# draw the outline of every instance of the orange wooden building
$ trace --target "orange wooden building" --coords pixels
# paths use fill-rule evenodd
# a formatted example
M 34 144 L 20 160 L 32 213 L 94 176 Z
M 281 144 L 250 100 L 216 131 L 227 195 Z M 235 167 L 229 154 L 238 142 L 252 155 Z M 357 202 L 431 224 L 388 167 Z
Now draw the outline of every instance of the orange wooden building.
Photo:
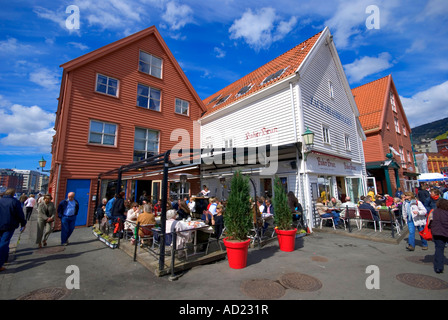
M 63 73 L 55 125 L 56 132 L 52 144 L 52 159 L 49 189 L 56 204 L 65 198 L 68 192 L 74 191 L 80 204 L 80 210 L 76 222 L 76 226 L 87 226 L 93 224 L 98 178 L 100 174 L 169 150 L 178 143 L 179 136 L 171 137 L 174 130 L 179 129 L 190 137 L 189 144 L 192 149 L 196 138 L 199 139 L 199 130 L 194 129 L 197 120 L 206 109 L 173 55 L 155 27 L 150 27 L 63 64 Z M 147 176 L 143 172 L 138 175 L 123 177 L 122 189 L 126 192 L 126 199 L 137 200 L 143 191 L 155 198 L 160 198 L 160 176 L 155 175 Z M 189 171 L 187 186 L 180 195 L 179 178 L 179 170 L 174 174 L 170 174 L 170 195 L 179 196 L 198 193 L 200 189 L 199 170 Z M 117 176 L 103 177 L 99 189 L 101 198 L 111 198 L 115 192 Z
M 404 190 L 411 190 L 416 181 L 416 169 L 411 140 L 411 129 L 407 120 L 406 115 L 391 75 L 382 78 L 353 89 L 352 92 L 360 113 L 360 121 L 367 139 L 363 144 L 367 173 L 372 178 L 371 187 L 375 178 L 377 193 L 394 195 L 399 186 Z

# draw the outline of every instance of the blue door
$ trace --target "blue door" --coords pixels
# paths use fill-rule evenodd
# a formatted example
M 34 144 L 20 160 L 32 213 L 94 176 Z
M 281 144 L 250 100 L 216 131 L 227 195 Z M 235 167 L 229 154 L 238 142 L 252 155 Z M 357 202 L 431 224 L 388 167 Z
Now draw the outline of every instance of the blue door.
M 87 216 L 89 204 L 90 190 L 90 180 L 76 179 L 67 179 L 67 191 L 65 197 L 66 200 L 69 192 L 75 192 L 75 198 L 79 204 L 79 209 L 78 214 L 76 220 L 76 226 L 87 226 Z

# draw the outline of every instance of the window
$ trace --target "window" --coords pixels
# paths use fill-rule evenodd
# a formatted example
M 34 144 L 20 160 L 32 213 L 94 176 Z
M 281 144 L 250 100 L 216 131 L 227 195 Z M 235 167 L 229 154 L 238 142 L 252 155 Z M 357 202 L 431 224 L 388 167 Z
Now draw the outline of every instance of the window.
M 389 122 L 386 122 L 386 129 L 389 130 L 390 129 L 389 124 Z
M 162 77 L 162 59 L 156 57 L 150 54 L 140 51 L 139 60 L 139 71 L 141 71 L 148 74 L 161 79 Z
M 281 69 L 265 78 L 261 84 L 262 85 L 263 85 L 281 76 L 287 68 L 283 69 Z
M 399 149 L 400 156 L 401 162 L 403 168 L 406 168 L 406 163 L 404 153 L 403 147 L 400 146 Z
M 225 139 L 224 142 L 224 148 L 233 148 L 233 138 L 228 138 L 230 139 Z
M 115 146 L 116 141 L 116 137 L 117 125 L 115 124 L 91 120 L 90 123 L 89 138 L 88 142 L 94 144 L 113 146 Z
M 186 115 L 188 116 L 189 114 L 189 102 L 179 99 L 176 98 L 175 107 L 175 112 L 179 114 Z
M 334 90 L 333 85 L 331 81 L 329 81 L 329 94 L 331 99 L 334 99 Z
M 349 151 L 351 150 L 350 145 L 350 139 L 348 135 L 345 135 L 345 150 Z
M 390 92 L 390 101 L 392 109 L 395 112 L 397 112 L 395 101 L 394 95 L 393 92 Z
M 218 105 L 225 102 L 230 96 L 231 95 L 226 95 L 228 96 L 225 96 L 221 98 L 216 102 L 215 106 L 219 106 Z
M 399 125 L 398 118 L 395 117 L 394 120 L 395 125 L 395 129 L 397 133 L 400 133 L 400 129 Z
M 243 95 L 249 91 L 253 86 L 254 85 L 250 84 L 246 86 L 245 86 L 239 90 L 239 91 L 236 96 L 238 97 Z
M 402 125 L 402 131 L 404 136 L 407 136 L 406 126 L 404 125 Z
M 139 161 L 158 154 L 159 144 L 159 132 L 157 131 L 141 128 L 135 128 L 134 149 L 134 161 Z
M 138 86 L 137 99 L 137 105 L 140 107 L 146 108 L 151 110 L 160 111 L 160 106 L 161 94 L 160 90 L 156 89 L 143 85 L 139 84 Z
M 323 138 L 323 142 L 329 144 L 330 144 L 330 132 L 329 127 L 323 126 L 322 128 Z
M 407 151 L 407 156 L 408 162 L 412 163 L 412 159 L 410 151 Z
M 96 92 L 102 93 L 113 96 L 118 97 L 118 88 L 119 80 L 99 74 L 97 74 L 96 85 Z

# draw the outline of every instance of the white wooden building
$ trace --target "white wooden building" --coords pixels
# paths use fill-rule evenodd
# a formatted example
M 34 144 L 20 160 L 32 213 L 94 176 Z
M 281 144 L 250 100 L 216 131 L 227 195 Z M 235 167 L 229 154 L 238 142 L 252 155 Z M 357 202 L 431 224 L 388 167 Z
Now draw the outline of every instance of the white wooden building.
M 238 165 L 234 159 L 220 164 L 218 160 L 202 166 L 202 184 L 208 186 L 214 196 L 225 199 L 228 195 L 231 176 L 235 170 L 240 169 L 250 175 L 257 196 L 273 197 L 273 175 L 278 175 L 287 191 L 293 191 L 305 210 L 308 222 L 313 222 L 313 205 L 318 196 L 345 198 L 349 196 L 356 202 L 366 191 L 366 173 L 362 141 L 366 139 L 358 119 L 359 113 L 329 30 L 326 28 L 321 32 L 237 81 L 204 100 L 208 110 L 200 119 L 202 148 L 214 149 L 214 156 L 218 155 L 217 148 L 248 148 L 256 153 L 259 161 L 255 162 L 249 156 L 243 164 Z M 302 135 L 308 127 L 315 134 L 314 145 L 306 154 Z M 265 147 L 270 145 L 270 150 L 264 152 Z

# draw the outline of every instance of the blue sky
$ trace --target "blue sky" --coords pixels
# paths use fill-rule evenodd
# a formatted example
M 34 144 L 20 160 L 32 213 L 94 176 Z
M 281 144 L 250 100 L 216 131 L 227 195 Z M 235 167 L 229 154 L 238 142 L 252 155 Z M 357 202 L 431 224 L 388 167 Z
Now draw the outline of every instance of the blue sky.
M 153 25 L 157 27 L 159 31 L 200 97 L 205 98 L 314 35 L 329 26 L 348 79 L 352 88 L 392 74 L 411 127 L 448 117 L 448 1 L 444 0 L 341 0 L 329 1 L 307 0 L 245 0 L 204 1 L 200 0 L 113 0 L 25 1 L 3 1 L 0 19 L 0 168 L 36 169 L 42 156 L 48 161 L 47 170 L 51 161 L 50 147 L 62 71 L 60 65 L 86 53 Z M 66 21 L 74 11 L 65 11 L 71 4 L 79 8 L 79 28 L 68 28 Z M 380 23 L 373 29 L 367 27 L 366 22 Z M 379 14 L 379 19 L 371 21 L 372 14 Z M 367 10 L 371 5 L 376 6 L 376 11 Z M 68 26 L 72 27 L 75 20 L 69 20 Z

